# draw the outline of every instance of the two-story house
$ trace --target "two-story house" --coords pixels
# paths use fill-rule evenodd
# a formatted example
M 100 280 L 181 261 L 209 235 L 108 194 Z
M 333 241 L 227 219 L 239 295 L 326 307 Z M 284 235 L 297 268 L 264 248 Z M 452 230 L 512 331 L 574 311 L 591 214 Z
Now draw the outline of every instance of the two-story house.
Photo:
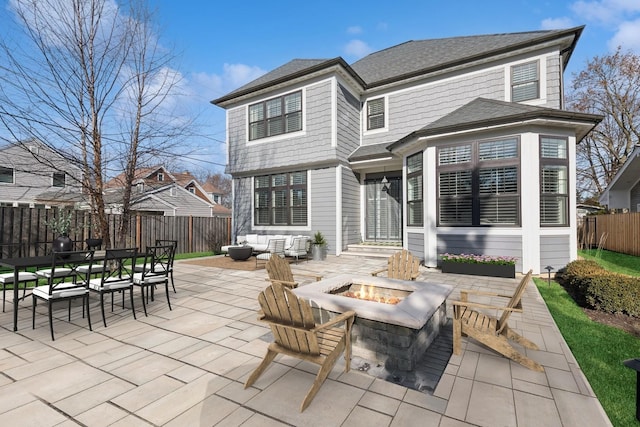
M 563 111 L 563 73 L 584 27 L 569 29 L 411 41 L 370 54 L 350 65 L 343 59 L 295 59 L 213 102 L 227 111 L 227 173 L 233 177 L 233 218 L 235 234 L 257 233 L 282 234 L 324 232 L 332 254 L 340 255 L 351 244 L 364 241 L 397 242 L 423 259 L 426 266 L 436 266 L 442 253 L 468 253 L 517 256 L 517 270 L 539 273 L 549 264 L 556 270 L 577 257 L 575 185 L 575 146 L 601 120 L 601 116 Z
M 0 206 L 31 207 L 62 206 L 66 205 L 71 206 L 82 200 L 81 170 L 66 159 L 59 153 L 51 149 L 45 144 L 36 140 L 28 140 L 0 147 Z

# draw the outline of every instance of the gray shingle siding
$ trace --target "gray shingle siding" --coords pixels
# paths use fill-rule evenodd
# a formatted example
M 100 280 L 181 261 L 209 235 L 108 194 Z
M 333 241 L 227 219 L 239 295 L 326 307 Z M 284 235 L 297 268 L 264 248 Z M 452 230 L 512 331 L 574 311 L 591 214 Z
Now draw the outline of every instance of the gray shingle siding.
M 40 144 L 33 144 L 33 147 L 37 147 L 37 155 L 52 165 L 50 166 L 39 161 L 24 147 L 32 144 L 27 143 L 23 145 L 6 146 L 0 150 L 0 166 L 14 168 L 14 183 L 0 183 L 0 201 L 18 201 L 24 203 L 32 203 L 39 193 L 64 190 L 62 187 L 52 187 L 53 173 L 64 171 L 67 175 L 65 189 L 70 192 L 79 193 L 81 189 L 80 183 L 81 171 L 73 166 L 63 158 Z
M 311 170 L 310 187 L 311 212 L 309 224 L 312 230 L 312 234 L 318 231 L 322 232 L 328 242 L 328 253 L 332 254 L 336 254 L 336 196 L 336 169 L 332 167 L 330 168 Z
M 360 124 L 360 102 L 347 88 L 338 83 L 337 90 L 337 155 L 340 160 L 345 160 L 353 151 L 357 149 L 360 144 L 359 128 Z
M 234 240 L 239 235 L 245 235 L 253 232 L 252 225 L 252 182 L 253 178 L 233 178 L 234 192 L 234 197 L 232 209 L 233 211 L 233 226 Z
M 505 82 L 504 69 L 500 68 L 439 83 L 417 87 L 415 89 L 392 93 L 388 96 L 389 110 L 388 125 L 390 131 L 375 133 L 364 133 L 363 140 L 364 145 L 396 141 L 419 128 L 432 122 L 467 103 L 472 99 L 479 97 L 501 100 L 505 99 Z
M 542 272 L 546 266 L 551 266 L 556 271 L 570 262 L 570 239 L 568 235 L 566 236 L 540 236 L 540 245 L 541 251 L 540 266 Z
M 226 172 L 231 174 L 242 172 L 253 171 L 259 174 L 259 171 L 286 167 L 293 164 L 300 164 L 335 159 L 335 148 L 331 146 L 331 126 L 326 125 L 331 122 L 331 104 L 326 100 L 331 98 L 331 82 L 327 80 L 306 87 L 303 109 L 305 120 L 303 127 L 305 134 L 300 136 L 282 135 L 277 136 L 275 140 L 260 140 L 250 141 L 247 145 L 247 119 L 245 107 L 237 108 L 228 111 L 229 121 L 228 137 L 229 143 L 229 166 Z M 266 100 L 279 95 L 270 95 Z
M 562 108 L 561 101 L 561 74 L 560 57 L 556 56 L 549 56 L 546 61 L 547 71 L 546 75 L 547 87 L 546 92 L 547 100 L 544 106 L 551 108 Z
M 412 233 L 408 232 L 407 235 L 407 248 L 411 253 L 420 258 L 424 257 L 424 233 Z
M 516 265 L 516 271 L 522 271 L 522 236 L 516 236 L 482 235 L 474 234 L 438 234 L 437 247 L 438 259 L 443 253 L 458 254 L 472 254 L 496 256 L 511 256 L 517 258 Z
M 357 178 L 351 170 L 347 168 L 342 168 L 342 229 L 342 238 L 343 242 L 342 249 L 346 249 L 348 244 L 357 244 L 361 242 L 360 223 L 360 187 Z

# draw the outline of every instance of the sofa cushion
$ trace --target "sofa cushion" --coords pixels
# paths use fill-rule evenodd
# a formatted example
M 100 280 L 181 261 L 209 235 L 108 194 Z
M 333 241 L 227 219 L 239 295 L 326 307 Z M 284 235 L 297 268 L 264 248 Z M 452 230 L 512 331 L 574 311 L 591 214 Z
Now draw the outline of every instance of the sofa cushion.
M 245 240 L 247 244 L 251 245 L 255 243 L 258 243 L 258 235 L 256 234 L 247 234 L 245 237 L 246 240 Z

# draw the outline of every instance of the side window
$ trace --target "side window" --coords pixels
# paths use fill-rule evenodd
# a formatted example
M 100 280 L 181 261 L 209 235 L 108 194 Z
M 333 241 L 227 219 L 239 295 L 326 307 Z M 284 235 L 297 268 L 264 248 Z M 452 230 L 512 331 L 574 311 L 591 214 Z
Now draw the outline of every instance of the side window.
M 568 189 L 569 184 L 568 179 L 568 173 L 569 163 L 567 153 L 567 139 L 558 137 L 550 137 L 542 136 L 540 140 L 540 218 L 541 226 L 567 226 L 569 222 L 568 209 L 569 198 Z
M 384 128 L 385 124 L 385 105 L 384 98 L 378 98 L 371 100 L 367 101 L 367 129 L 370 130 L 375 129 Z
M 539 98 L 539 72 L 538 61 L 516 65 L 511 67 L 511 102 L 519 102 Z
M 14 169 L 12 168 L 0 166 L 0 183 L 10 183 L 10 184 L 14 183 Z
M 66 180 L 66 174 L 63 172 L 55 172 L 53 173 L 52 186 L 55 187 L 59 187 L 64 188 L 66 183 L 65 178 Z
M 424 217 L 423 212 L 423 159 L 422 152 L 421 152 L 408 157 L 406 161 L 407 163 L 407 226 L 422 226 Z
M 302 91 L 296 92 L 254 104 L 249 106 L 249 141 L 302 130 Z

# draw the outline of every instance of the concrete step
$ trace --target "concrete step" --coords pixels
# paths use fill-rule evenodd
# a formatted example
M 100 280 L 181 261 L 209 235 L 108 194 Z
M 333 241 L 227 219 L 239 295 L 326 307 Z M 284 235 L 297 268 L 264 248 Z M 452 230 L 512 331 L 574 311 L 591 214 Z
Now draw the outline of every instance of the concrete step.
M 348 245 L 347 250 L 342 252 L 343 256 L 372 257 L 383 258 L 387 258 L 391 256 L 395 253 L 402 250 L 402 246 L 384 245 L 360 244 L 351 244 L 353 245 Z

